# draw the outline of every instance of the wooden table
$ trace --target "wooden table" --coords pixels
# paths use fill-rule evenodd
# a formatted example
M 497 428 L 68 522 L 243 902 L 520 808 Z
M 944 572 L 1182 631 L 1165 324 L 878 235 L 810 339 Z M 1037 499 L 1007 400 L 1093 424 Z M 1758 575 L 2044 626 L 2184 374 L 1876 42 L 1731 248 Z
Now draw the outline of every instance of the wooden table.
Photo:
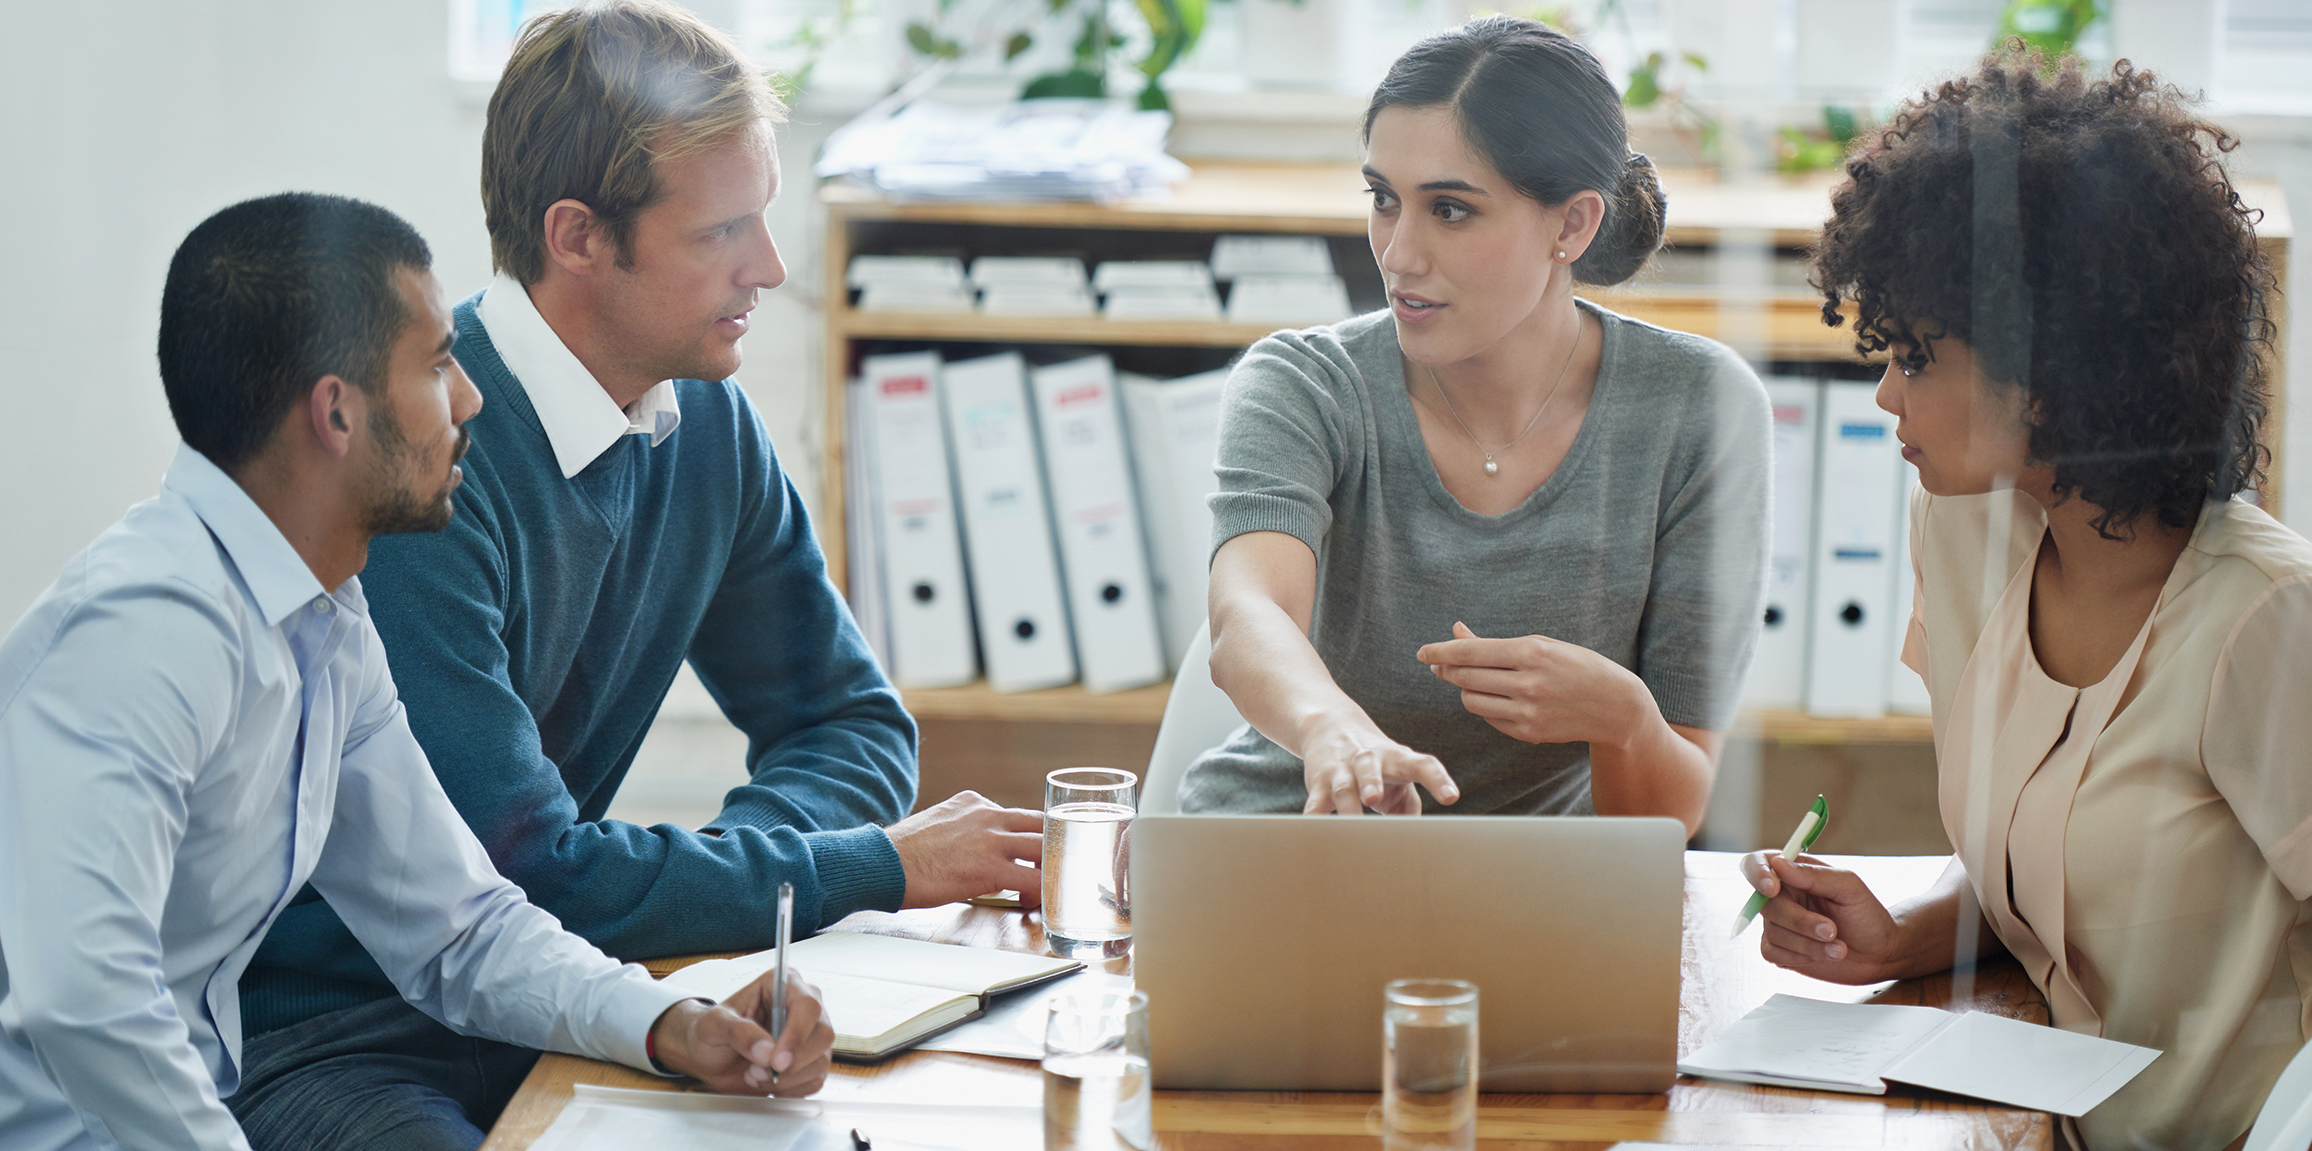
M 1898 1085 L 1881 1098 L 1680 1079 L 1666 1095 L 1486 1095 L 1479 1111 L 1479 1147 L 1485 1151 L 1649 1145 L 1838 1148 L 2048 1148 L 2056 1143 L 2050 1116 Z M 1755 927 L 1738 942 L 1726 938 L 1727 927 L 1749 890 L 1734 872 L 1734 855 L 1690 851 L 1687 856 L 1679 1052 L 1691 1052 L 1778 991 L 1831 1000 L 1961 1006 L 2046 1024 L 2046 1004 L 2017 964 L 2005 959 L 1960 972 L 1857 989 L 1827 984 L 1775 968 L 1759 958 Z M 1377 1095 L 1328 1093 L 1157 1092 L 1154 1125 L 1166 1151 L 1342 1151 L 1377 1147 Z M 832 1100 L 1040 1106 L 1041 1072 L 1030 1062 L 919 1050 L 870 1067 L 838 1064 L 822 1097 Z M 490 1135 L 483 1151 L 524 1150 L 551 1124 L 579 1082 L 673 1091 L 681 1087 L 619 1066 L 551 1053 L 542 1058 Z M 1040 953 L 1042 922 L 1033 915 L 957 905 L 924 911 L 856 914 L 836 925 L 844 929 Z M 1941 857 L 1832 857 L 1862 873 L 1888 902 L 1926 888 L 1943 867 Z M 676 959 L 651 964 L 662 972 L 683 965 Z

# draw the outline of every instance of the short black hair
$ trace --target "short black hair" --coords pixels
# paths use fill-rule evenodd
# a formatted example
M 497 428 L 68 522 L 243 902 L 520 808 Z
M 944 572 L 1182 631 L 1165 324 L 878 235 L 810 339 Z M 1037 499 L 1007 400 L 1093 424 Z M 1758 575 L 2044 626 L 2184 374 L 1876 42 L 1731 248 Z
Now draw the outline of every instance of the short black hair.
M 1664 243 L 1666 199 L 1650 159 L 1629 150 L 1627 123 L 1620 94 L 1596 57 L 1576 41 L 1538 21 L 1496 15 L 1477 18 L 1419 42 L 1393 63 L 1371 98 L 1362 126 L 1367 144 L 1376 118 L 1386 107 L 1446 107 L 1454 113 L 1465 142 L 1527 198 L 1555 208 L 1585 189 L 1600 193 L 1607 210 L 1591 246 L 1571 267 L 1578 282 L 1604 286 L 1628 281 Z
M 385 384 L 392 348 L 409 319 L 395 278 L 398 269 L 430 269 L 431 251 L 413 227 L 389 210 L 356 199 L 310 193 L 282 193 L 225 207 L 194 228 L 172 257 L 162 295 L 158 359 L 171 412 L 183 440 L 221 468 L 236 469 L 261 453 L 288 412 L 322 376 L 335 374 L 374 394 Z
M 2243 204 L 2220 161 L 2234 139 L 2193 112 L 2188 96 L 2123 60 L 2105 77 L 2089 77 L 2075 57 L 2053 63 L 2013 43 L 1976 70 L 1907 103 L 1849 159 L 1814 257 L 1825 322 L 1835 326 L 1851 301 L 1858 353 L 1886 353 L 1915 369 L 1932 358 L 1934 341 L 1948 335 L 1969 345 L 1985 377 L 2021 389 L 2033 412 L 2027 456 L 2054 467 L 2054 492 L 2100 508 L 2094 525 L 2112 539 L 2147 512 L 2172 528 L 2193 525 L 2203 504 L 2256 486 L 2263 468 L 2273 275 L 2257 246 L 2254 211 Z

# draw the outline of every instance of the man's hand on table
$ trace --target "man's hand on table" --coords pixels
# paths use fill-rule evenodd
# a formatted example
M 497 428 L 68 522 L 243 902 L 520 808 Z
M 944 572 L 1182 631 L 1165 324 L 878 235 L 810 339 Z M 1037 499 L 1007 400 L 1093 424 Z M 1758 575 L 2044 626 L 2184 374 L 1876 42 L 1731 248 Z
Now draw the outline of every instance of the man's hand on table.
M 818 1091 L 827 1076 L 835 1034 L 825 1018 L 818 991 L 789 971 L 785 1031 L 775 1039 L 766 1031 L 770 1021 L 772 974 L 766 973 L 718 1005 L 693 998 L 670 1006 L 652 1026 L 651 1037 L 656 1059 L 665 1069 L 695 1078 L 720 1094 L 802 1097 Z
M 1039 812 L 1003 807 L 968 789 L 885 828 L 900 856 L 906 877 L 903 908 L 934 907 L 1001 890 L 1018 890 L 1023 907 L 1035 907 L 1040 903 L 1043 818 Z

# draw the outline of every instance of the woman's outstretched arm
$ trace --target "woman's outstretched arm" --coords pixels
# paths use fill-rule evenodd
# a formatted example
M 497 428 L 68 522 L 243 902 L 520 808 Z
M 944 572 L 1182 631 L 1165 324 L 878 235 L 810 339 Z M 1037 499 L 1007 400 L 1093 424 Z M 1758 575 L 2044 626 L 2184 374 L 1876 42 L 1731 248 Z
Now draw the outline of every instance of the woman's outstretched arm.
M 1339 687 L 1308 639 L 1316 586 L 1316 559 L 1306 543 L 1291 535 L 1278 532 L 1252 532 L 1232 537 L 1217 550 L 1212 564 L 1208 608 L 1213 641 L 1211 675 L 1252 727 L 1303 761 L 1308 797 L 1304 812 L 1358 814 L 1368 807 L 1385 813 L 1416 814 L 1422 809 L 1416 785 L 1448 804 L 1458 800 L 1458 789 L 1437 758 L 1414 751 L 1386 737 L 1366 712 Z

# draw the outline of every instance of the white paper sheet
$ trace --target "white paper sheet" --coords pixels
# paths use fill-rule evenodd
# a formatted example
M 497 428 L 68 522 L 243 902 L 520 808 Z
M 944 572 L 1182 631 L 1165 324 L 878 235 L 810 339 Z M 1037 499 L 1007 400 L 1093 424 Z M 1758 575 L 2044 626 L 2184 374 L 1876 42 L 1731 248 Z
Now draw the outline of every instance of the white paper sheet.
M 2161 1055 L 2159 1051 L 1979 1012 L 1965 1013 L 1884 1071 L 1887 1079 L 2073 1117 L 2086 1114 Z
M 819 1117 L 819 1106 L 751 1098 L 616 1089 L 579 1084 L 572 1100 L 533 1146 L 533 1151 L 585 1151 L 650 1147 L 681 1147 L 693 1151 L 796 1151 Z
M 903 1147 L 910 1151 L 977 1151 L 997 1147 L 1036 1147 L 1042 1136 L 1041 1108 L 810 1100 L 792 1101 L 578 1085 L 571 1101 L 533 1147 L 533 1151 L 634 1151 L 637 1147 L 690 1151 L 853 1151 L 849 1132 L 858 1129 L 880 1146 Z
M 1071 994 L 1090 994 L 1108 990 L 1130 991 L 1133 982 L 1127 977 L 1095 971 L 1084 971 L 1054 982 L 1000 997 L 986 1014 L 923 1042 L 918 1048 L 1041 1061 L 1048 1006 L 1053 998 Z
M 1932 1007 L 1833 1003 L 1779 994 L 1746 1016 L 1719 1039 L 1695 1051 L 1677 1065 L 1682 1073 L 1774 1083 L 1797 1083 L 1859 1093 L 1884 1094 L 1883 1068 L 1951 1018 L 1950 1013 Z
M 2159 1051 L 1979 1012 L 1958 1014 L 1923 1006 L 1833 1003 L 1777 994 L 1722 1035 L 1678 1063 L 1681 1073 L 1754 1082 L 1883 1095 L 1886 1080 L 1945 1091 L 2008 1105 L 2076 1117 L 2095 1107 L 2159 1056 Z

